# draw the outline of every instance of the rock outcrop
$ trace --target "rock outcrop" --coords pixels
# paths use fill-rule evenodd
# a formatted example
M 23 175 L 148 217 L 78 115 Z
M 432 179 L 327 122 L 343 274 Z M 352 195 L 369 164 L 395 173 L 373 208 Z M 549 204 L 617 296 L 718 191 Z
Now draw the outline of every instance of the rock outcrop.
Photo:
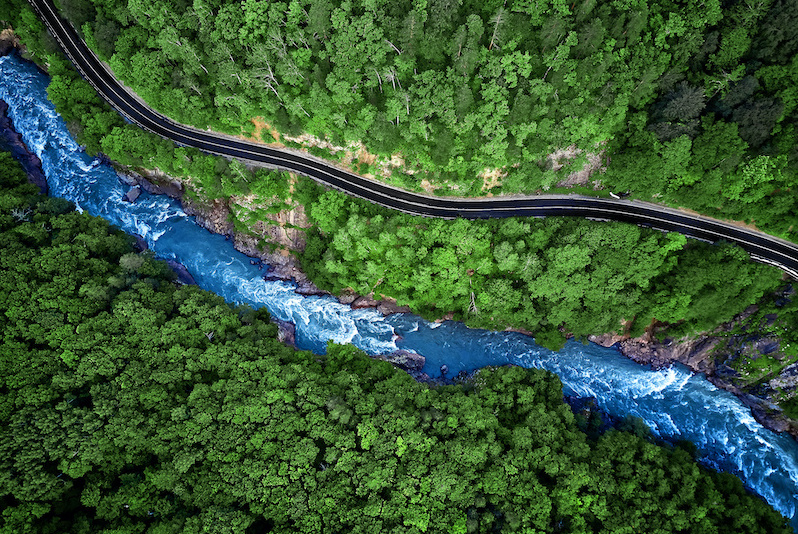
M 123 201 L 131 203 L 135 202 L 141 194 L 142 190 L 140 186 L 132 186 L 128 191 L 122 198 Z
M 9 29 L 3 29 L 0 33 L 0 57 L 10 54 L 15 49 L 21 49 L 21 44 L 15 33 Z
M 197 285 L 196 281 L 191 274 L 183 264 L 178 262 L 170 259 L 165 261 L 167 264 L 176 274 L 179 282 L 185 285 Z
M 278 328 L 278 340 L 283 343 L 292 347 L 296 348 L 296 328 L 293 323 L 272 318 L 272 322 L 276 324 Z
M 692 337 L 676 339 L 664 337 L 661 342 L 650 331 L 638 338 L 612 334 L 590 336 L 588 340 L 605 347 L 616 346 L 623 355 L 638 363 L 656 368 L 666 367 L 676 362 L 683 364 L 694 372 L 702 373 L 717 387 L 733 393 L 747 406 L 760 424 L 776 432 L 787 432 L 798 439 L 798 423 L 786 417 L 774 402 L 769 394 L 779 391 L 790 391 L 798 388 L 798 364 L 789 365 L 766 383 L 758 385 L 755 390 L 745 386 L 744 378 L 733 367 L 733 361 L 743 356 L 753 359 L 775 352 L 779 349 L 779 339 L 752 334 L 743 327 L 742 332 L 733 330 L 754 314 L 757 307 L 751 306 L 728 323 L 719 326 L 715 331 Z
M 375 359 L 386 361 L 399 368 L 405 371 L 418 381 L 429 381 L 430 377 L 421 371 L 426 363 L 425 357 L 416 353 L 404 350 L 399 350 L 389 354 L 376 356 Z

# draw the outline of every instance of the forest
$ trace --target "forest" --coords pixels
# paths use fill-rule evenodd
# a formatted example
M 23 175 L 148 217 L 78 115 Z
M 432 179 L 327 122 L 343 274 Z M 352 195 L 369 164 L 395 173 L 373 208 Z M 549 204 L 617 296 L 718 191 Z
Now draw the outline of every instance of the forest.
M 285 135 L 311 134 L 341 145 L 358 142 L 385 161 L 398 154 L 405 164 L 388 170 L 364 159 L 356 169 L 419 191 L 424 181 L 438 194 L 472 195 L 553 191 L 592 154 L 599 156 L 604 170 L 579 184 L 588 190 L 596 179 L 608 191 L 685 207 L 720 218 L 748 221 L 769 232 L 795 240 L 796 210 L 794 190 L 798 176 L 798 0 L 673 2 L 669 0 L 562 1 L 374 0 L 245 0 L 58 0 L 63 12 L 119 77 L 156 108 L 179 121 L 236 134 L 251 134 L 258 118 Z M 139 140 L 132 130 L 100 116 L 83 118 L 84 127 L 100 136 L 87 144 L 108 152 Z M 555 172 L 549 155 L 572 146 L 581 155 Z M 83 98 L 56 83 L 54 97 L 72 103 Z M 246 194 L 243 182 L 237 193 Z
M 569 335 L 584 339 L 591 334 L 617 331 L 639 337 L 652 324 L 670 324 L 669 336 L 692 334 L 715 328 L 781 285 L 781 272 L 773 267 L 751 262 L 747 254 L 734 244 L 709 245 L 672 232 L 668 234 L 623 223 L 599 223 L 571 218 L 468 220 L 445 221 L 400 214 L 357 200 L 349 200 L 339 192 L 327 191 L 310 203 L 311 228 L 302 258 L 303 269 L 322 287 L 336 294 L 347 288 L 361 294 L 387 295 L 431 320 L 447 315 L 474 327 L 503 330 L 507 325 L 533 332 L 537 343 L 557 350 Z
M 353 347 L 330 345 L 324 357 L 292 349 L 276 341 L 276 328 L 265 311 L 227 305 L 220 297 L 191 286 L 178 285 L 167 265 L 132 248 L 133 239 L 101 220 L 75 211 L 71 202 L 40 196 L 8 154 L 0 156 L 0 531 L 19 533 L 342 532 L 613 532 L 790 533 L 786 519 L 744 489 L 738 477 L 707 470 L 694 462 L 689 446 L 656 444 L 647 436 L 620 430 L 598 431 L 602 421 L 577 415 L 564 403 L 560 381 L 549 372 L 516 367 L 486 368 L 464 385 L 421 384 L 384 362 L 371 359 Z
M 28 5 L 21 0 L 12 0 L 0 20 L 11 21 L 34 59 L 46 65 L 52 80 L 47 93 L 88 151 L 101 151 L 117 162 L 143 169 L 158 169 L 189 184 L 187 194 L 202 200 L 223 198 L 234 206 L 242 199 L 260 209 L 236 209 L 235 227 L 240 231 L 274 211 L 297 204 L 303 205 L 315 227 L 308 232 L 307 247 L 299 256 L 304 269 L 319 286 L 338 294 L 343 289 L 395 299 L 427 317 L 436 319 L 448 314 L 473 326 L 500 329 L 510 326 L 532 332 L 540 343 L 556 349 L 566 337 L 612 332 L 640 335 L 648 326 L 670 326 L 666 335 L 675 336 L 710 330 L 779 287 L 777 270 L 750 263 L 739 249 L 723 244 L 712 247 L 673 234 L 668 236 L 620 224 L 598 224 L 576 220 L 434 221 L 397 214 L 321 189 L 305 178 L 291 179 L 283 173 L 249 169 L 242 164 L 177 146 L 123 122 L 72 69 Z M 722 187 L 737 198 L 724 209 L 741 209 L 753 193 L 779 224 L 790 224 L 792 209 L 790 188 L 772 180 L 790 177 L 791 157 L 760 154 L 748 160 L 740 143 L 720 150 L 725 133 L 741 130 L 718 115 L 710 126 L 708 107 L 703 117 L 690 123 L 699 134 L 690 146 L 707 172 L 721 178 L 740 162 L 756 190 Z M 650 116 L 662 118 L 652 127 L 645 112 L 638 112 L 639 139 L 686 126 L 675 119 L 676 110 L 692 102 L 683 82 L 679 82 L 681 98 L 649 106 Z M 106 3 L 96 9 L 86 0 L 61 2 L 67 15 L 81 23 L 90 43 L 104 35 L 94 18 L 115 4 Z M 629 145 L 612 158 L 614 162 L 603 176 L 613 175 L 624 160 L 635 169 L 656 161 L 639 152 L 650 145 L 641 141 L 635 152 Z M 785 7 L 780 2 L 753 7 L 746 24 L 777 24 L 785 18 L 773 15 Z M 709 17 L 718 28 L 741 18 L 740 6 L 715 13 L 704 8 L 684 20 Z M 791 358 L 791 315 L 781 308 L 785 319 L 774 326 Z M 789 123 L 782 121 L 762 147 L 787 146 Z M 136 34 L 148 38 L 134 53 L 150 53 L 149 66 L 159 55 L 152 31 Z M 104 20 L 112 30 L 105 41 L 121 42 L 126 25 L 114 23 L 110 12 Z M 690 44 L 681 38 L 691 33 L 685 28 L 675 44 L 661 36 L 657 38 L 670 54 Z M 156 3 L 114 7 L 115 16 L 156 8 Z M 317 32 L 312 48 L 333 46 L 333 29 L 327 38 Z M 154 17 L 131 17 L 125 18 L 131 32 Z M 209 116 L 222 111 L 207 102 L 208 108 L 179 120 Z M 650 184 L 663 183 L 653 171 L 635 175 Z M 789 51 L 789 32 L 778 32 L 778 45 Z M 691 169 L 690 158 L 666 156 L 667 160 Z M 527 16 L 514 8 L 502 12 L 510 21 Z M 113 63 L 116 48 L 108 47 L 99 53 Z M 762 179 L 779 188 L 779 194 L 766 194 Z M 196 13 L 204 4 L 183 6 L 187 13 Z M 563 21 L 582 20 L 578 14 L 557 16 Z M 169 21 L 181 10 L 159 11 Z M 725 197 L 715 192 L 706 197 L 723 204 Z M 712 181 L 701 179 L 689 187 L 700 188 Z M 181 89 L 174 87 L 156 92 L 165 96 Z M 180 62 L 173 58 L 164 59 L 173 70 Z M 234 126 L 211 122 L 211 126 L 235 130 Z M 179 24 L 168 31 L 192 32 Z M 223 88 L 196 74 L 216 91 Z M 637 52 L 645 40 L 640 36 L 633 48 Z M 208 77 L 219 64 L 208 64 Z M 786 165 L 780 175 L 772 165 Z M 584 4 L 583 9 L 610 9 Z M 269 16 L 279 15 L 276 2 Z M 705 197 L 690 193 L 691 202 Z M 200 42 L 210 49 L 214 40 Z M 314 3 L 309 13 L 325 3 Z M 772 362 L 776 367 L 792 360 Z M 494 47 L 498 55 L 505 44 Z M 207 23 L 219 24 L 219 16 Z

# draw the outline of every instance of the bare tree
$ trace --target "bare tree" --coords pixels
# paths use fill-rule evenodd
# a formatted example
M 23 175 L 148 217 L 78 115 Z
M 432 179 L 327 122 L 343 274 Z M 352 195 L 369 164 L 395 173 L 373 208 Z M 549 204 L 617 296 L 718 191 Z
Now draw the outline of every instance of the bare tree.
M 498 44 L 500 27 L 504 24 L 505 20 L 505 12 L 506 0 L 504 5 L 498 9 L 497 14 L 490 20 L 494 27 L 488 50 L 491 50 L 494 46 Z

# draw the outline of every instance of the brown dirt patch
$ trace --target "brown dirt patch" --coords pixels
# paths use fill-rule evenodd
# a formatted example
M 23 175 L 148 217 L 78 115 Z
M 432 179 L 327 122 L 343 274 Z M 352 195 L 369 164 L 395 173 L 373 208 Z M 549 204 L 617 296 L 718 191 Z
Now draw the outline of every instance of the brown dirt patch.
M 423 190 L 427 193 L 430 194 L 434 194 L 434 191 L 439 188 L 439 186 L 435 186 L 425 178 L 421 180 L 420 185 Z
M 373 165 L 377 160 L 377 156 L 370 153 L 364 147 L 359 150 L 357 154 L 357 158 L 358 162 L 362 164 Z
M 593 180 L 591 183 L 591 176 L 597 172 L 605 169 L 605 151 L 601 150 L 595 153 L 586 153 L 587 160 L 580 170 L 572 172 L 564 179 L 557 183 L 557 187 L 592 186 L 596 190 L 603 188 L 600 180 Z M 554 172 L 562 169 L 570 160 L 574 160 L 585 152 L 573 145 L 563 149 L 559 149 L 547 156 L 546 162 Z
M 482 178 L 483 182 L 482 191 L 488 191 L 494 187 L 500 187 L 502 183 L 502 179 L 507 176 L 507 172 L 500 168 L 495 169 L 485 168 L 478 176 Z M 488 192 L 489 197 L 493 195 Z
M 330 155 L 329 161 L 366 177 L 389 179 L 395 170 L 412 175 L 418 171 L 408 167 L 401 154 L 394 154 L 389 157 L 380 156 L 369 152 L 364 144 L 360 141 L 349 143 L 345 146 L 336 145 L 327 140 L 307 133 L 294 137 L 280 133 L 262 117 L 254 117 L 249 120 L 255 127 L 250 135 L 239 134 L 240 139 L 262 143 L 277 148 L 284 148 L 286 142 L 297 143 L 299 149 L 305 151 L 309 148 L 316 147 L 329 151 Z M 369 165 L 369 172 L 364 174 L 361 170 L 361 165 Z M 343 157 L 337 160 L 331 156 L 342 153 Z
M 285 145 L 280 142 L 280 134 L 269 124 L 264 121 L 262 117 L 256 117 L 249 120 L 255 126 L 252 134 L 248 136 L 243 134 L 238 136 L 241 139 L 249 141 L 253 141 L 275 147 L 284 147 Z M 268 141 L 264 140 L 264 135 L 267 139 L 272 138 Z
M 263 142 L 263 133 L 265 132 L 276 142 L 280 142 L 280 134 L 272 127 L 264 121 L 262 117 L 258 117 L 251 119 L 251 121 L 255 127 L 255 131 L 253 133 L 253 138 L 259 141 Z

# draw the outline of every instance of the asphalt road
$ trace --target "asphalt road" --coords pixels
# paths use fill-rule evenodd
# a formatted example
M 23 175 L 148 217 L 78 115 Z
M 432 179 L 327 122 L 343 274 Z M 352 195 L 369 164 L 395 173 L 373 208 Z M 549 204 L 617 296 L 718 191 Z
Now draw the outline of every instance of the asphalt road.
M 667 231 L 674 231 L 709 242 L 726 241 L 737 243 L 756 260 L 774 265 L 798 280 L 798 245 L 758 232 L 704 217 L 692 215 L 646 202 L 597 198 L 573 195 L 553 195 L 467 199 L 427 196 L 403 190 L 362 177 L 312 157 L 285 150 L 275 149 L 222 134 L 199 130 L 175 122 L 153 110 L 122 86 L 83 42 L 72 27 L 59 16 L 50 0 L 29 0 L 56 39 L 86 80 L 116 109 L 129 120 L 143 128 L 183 146 L 194 147 L 205 152 L 238 159 L 264 166 L 287 170 L 308 176 L 321 183 L 357 197 L 406 213 L 425 216 L 451 219 L 461 217 L 470 219 L 521 216 L 578 216 L 592 219 L 620 221 Z

